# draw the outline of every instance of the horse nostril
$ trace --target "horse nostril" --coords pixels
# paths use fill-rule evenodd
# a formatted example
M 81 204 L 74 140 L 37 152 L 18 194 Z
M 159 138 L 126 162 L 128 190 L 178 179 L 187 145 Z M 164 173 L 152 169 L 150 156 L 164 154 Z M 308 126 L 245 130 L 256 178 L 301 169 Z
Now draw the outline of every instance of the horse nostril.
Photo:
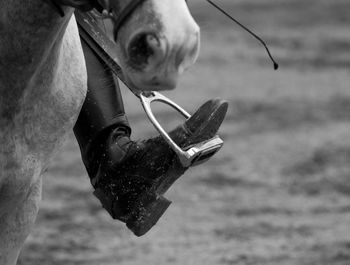
M 164 50 L 160 41 L 155 34 L 149 33 L 141 33 L 134 36 L 129 43 L 127 50 L 128 56 L 131 64 L 134 68 L 139 69 L 144 69 L 156 61 L 163 59 L 164 55 Z

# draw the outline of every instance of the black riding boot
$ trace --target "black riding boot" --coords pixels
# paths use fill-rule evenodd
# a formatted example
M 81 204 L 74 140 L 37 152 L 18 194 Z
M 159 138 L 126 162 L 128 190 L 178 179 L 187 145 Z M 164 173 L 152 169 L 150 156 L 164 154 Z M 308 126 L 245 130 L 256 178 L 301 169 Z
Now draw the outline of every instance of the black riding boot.
M 95 189 L 94 195 L 101 201 L 102 205 L 114 219 L 118 219 L 126 223 L 129 229 L 139 236 L 145 234 L 157 221 L 171 203 L 162 196 L 167 190 L 187 169 L 183 167 L 175 154 L 160 136 L 140 142 L 130 141 L 130 129 L 124 111 L 123 104 L 119 88 L 111 73 L 82 40 L 83 48 L 86 60 L 88 77 L 88 93 L 76 124 L 74 128 L 74 132 L 80 146 L 82 157 L 92 184 Z M 183 147 L 209 139 L 215 135 L 223 120 L 227 110 L 227 103 L 220 100 L 211 100 L 206 103 L 189 119 L 182 125 L 173 130 L 169 134 L 179 146 Z
M 88 85 L 87 94 L 77 121 L 74 128 L 74 132 L 79 144 L 81 150 L 82 158 L 92 182 L 99 166 L 99 157 L 102 151 L 102 144 L 111 132 L 115 131 L 123 135 L 130 136 L 131 130 L 125 114 L 122 96 L 117 82 L 113 77 L 112 73 L 90 48 L 82 38 L 81 41 L 86 63 L 88 80 Z

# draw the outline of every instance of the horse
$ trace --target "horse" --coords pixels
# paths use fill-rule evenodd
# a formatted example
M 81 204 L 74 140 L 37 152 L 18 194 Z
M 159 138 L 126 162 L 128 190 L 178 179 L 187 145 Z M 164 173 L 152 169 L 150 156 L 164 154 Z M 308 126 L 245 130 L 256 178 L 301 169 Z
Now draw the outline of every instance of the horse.
M 62 145 L 67 135 L 72 129 L 76 121 L 87 91 L 87 79 L 86 68 L 74 13 L 76 8 L 86 11 L 96 4 L 102 7 L 104 15 L 112 20 L 114 27 L 115 48 L 118 55 L 116 59 L 122 70 L 128 86 L 141 90 L 152 90 L 171 89 L 175 87 L 180 74 L 195 61 L 199 48 L 199 28 L 190 13 L 185 0 L 150 0 L 138 1 L 134 4 L 135 0 L 51 0 L 0 0 L 0 265 L 15 265 L 21 249 L 34 224 L 41 199 L 42 177 L 49 164 Z

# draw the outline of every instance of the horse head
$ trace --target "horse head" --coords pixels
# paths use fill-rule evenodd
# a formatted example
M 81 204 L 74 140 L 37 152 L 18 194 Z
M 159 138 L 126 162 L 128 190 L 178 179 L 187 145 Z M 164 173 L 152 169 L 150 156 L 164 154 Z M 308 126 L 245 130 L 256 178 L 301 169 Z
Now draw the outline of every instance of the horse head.
M 126 81 L 132 88 L 140 90 L 161 90 L 172 89 L 176 87 L 179 75 L 187 68 L 194 63 L 198 55 L 199 47 L 200 30 L 190 13 L 185 0 L 105 0 L 101 0 L 100 3 L 103 7 L 114 24 L 114 39 L 116 43 L 116 48 L 118 56 L 117 60 L 123 70 L 124 77 Z

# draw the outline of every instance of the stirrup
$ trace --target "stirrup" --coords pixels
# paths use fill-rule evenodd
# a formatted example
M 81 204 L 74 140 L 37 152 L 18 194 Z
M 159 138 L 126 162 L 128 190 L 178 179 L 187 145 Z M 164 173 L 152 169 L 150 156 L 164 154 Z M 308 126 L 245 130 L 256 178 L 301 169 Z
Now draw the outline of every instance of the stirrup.
M 205 162 L 217 152 L 218 152 L 223 145 L 223 140 L 217 135 L 210 139 L 187 147 L 183 149 L 179 147 L 162 127 L 157 120 L 154 115 L 151 108 L 151 103 L 155 101 L 162 102 L 175 109 L 187 119 L 191 117 L 191 115 L 181 107 L 177 104 L 168 98 L 158 92 L 153 91 L 149 92 L 141 92 L 137 95 L 140 99 L 142 105 L 150 121 L 163 138 L 169 145 L 178 157 L 183 167 L 195 166 Z

